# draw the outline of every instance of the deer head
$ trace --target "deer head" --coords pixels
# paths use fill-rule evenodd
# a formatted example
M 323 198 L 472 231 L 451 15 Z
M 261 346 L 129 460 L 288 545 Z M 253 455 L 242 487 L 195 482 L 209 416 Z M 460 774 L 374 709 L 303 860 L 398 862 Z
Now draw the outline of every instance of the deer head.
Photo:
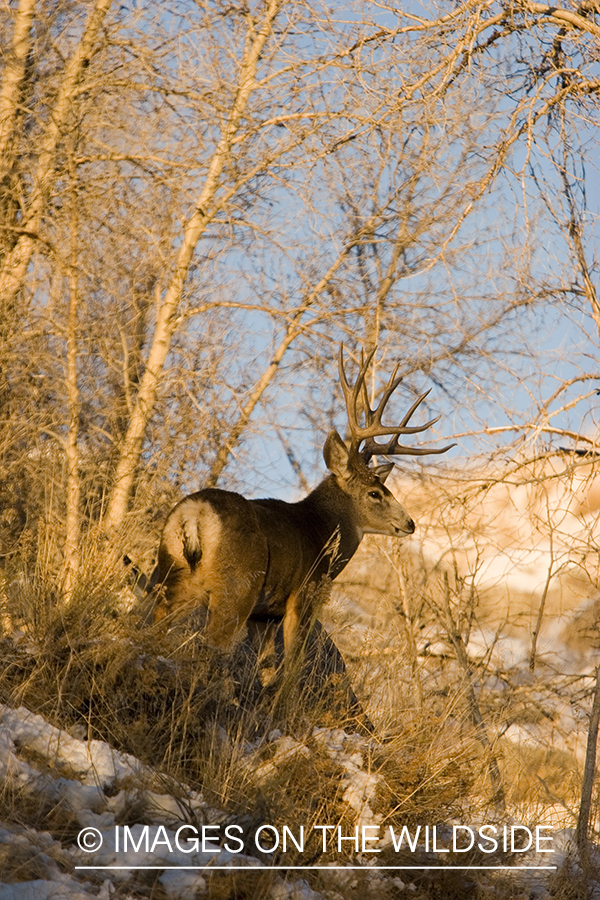
M 428 391 L 419 396 L 397 426 L 383 425 L 382 418 L 385 408 L 401 380 L 396 366 L 376 407 L 371 409 L 368 399 L 365 378 L 376 348 L 366 355 L 361 352 L 361 363 L 358 375 L 353 385 L 349 383 L 344 369 L 343 348 L 341 343 L 338 357 L 340 380 L 345 399 L 350 437 L 350 443 L 348 447 L 335 429 L 330 432 L 325 443 L 323 452 L 326 465 L 339 486 L 352 501 L 356 531 L 362 533 L 375 533 L 398 536 L 414 533 L 414 521 L 385 485 L 385 481 L 393 468 L 393 461 L 373 466 L 368 465 L 374 456 L 443 454 L 455 444 L 439 448 L 412 448 L 399 443 L 400 436 L 422 432 L 437 422 L 439 416 L 419 426 L 409 426 L 410 418 L 428 395 Z M 388 436 L 387 442 L 381 444 L 374 438 Z

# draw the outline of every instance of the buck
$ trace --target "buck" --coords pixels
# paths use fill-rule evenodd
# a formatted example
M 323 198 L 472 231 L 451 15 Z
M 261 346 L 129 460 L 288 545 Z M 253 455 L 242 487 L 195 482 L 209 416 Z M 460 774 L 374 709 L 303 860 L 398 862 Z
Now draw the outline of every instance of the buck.
M 235 492 L 208 487 L 182 499 L 167 516 L 162 533 L 153 584 L 160 586 L 153 622 L 165 621 L 203 605 L 208 611 L 204 639 L 216 648 L 228 651 L 242 637 L 248 620 L 283 621 L 284 668 L 288 668 L 318 609 L 321 581 L 335 578 L 352 558 L 365 533 L 402 537 L 414 533 L 414 521 L 385 485 L 394 462 L 370 466 L 373 457 L 445 453 L 450 447 L 412 449 L 399 443 L 400 436 L 422 432 L 438 421 L 438 417 L 420 426 L 407 425 L 429 391 L 417 398 L 397 427 L 382 424 L 382 413 L 401 380 L 396 367 L 375 409 L 369 405 L 365 380 L 375 349 L 362 358 L 359 372 L 353 386 L 346 379 L 342 344 L 339 350 L 339 374 L 346 405 L 350 438 L 349 447 L 333 429 L 325 441 L 323 453 L 329 475 L 300 502 L 290 503 L 275 499 L 247 499 Z M 387 443 L 380 443 L 374 438 L 388 436 Z

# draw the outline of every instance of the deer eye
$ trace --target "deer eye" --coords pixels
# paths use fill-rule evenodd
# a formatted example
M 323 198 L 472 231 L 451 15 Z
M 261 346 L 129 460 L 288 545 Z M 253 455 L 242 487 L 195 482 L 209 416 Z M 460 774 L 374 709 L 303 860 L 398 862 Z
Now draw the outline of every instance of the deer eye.
M 375 490 L 372 490 L 368 492 L 370 497 L 379 500 L 381 499 L 381 493 Z

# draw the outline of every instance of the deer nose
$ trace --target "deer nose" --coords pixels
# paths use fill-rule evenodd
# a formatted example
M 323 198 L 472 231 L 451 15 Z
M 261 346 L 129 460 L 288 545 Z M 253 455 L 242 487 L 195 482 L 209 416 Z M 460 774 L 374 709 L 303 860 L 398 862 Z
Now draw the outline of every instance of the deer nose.
M 414 533 L 415 529 L 415 524 L 412 518 L 408 517 L 407 520 L 406 527 L 406 531 L 409 535 L 410 534 Z

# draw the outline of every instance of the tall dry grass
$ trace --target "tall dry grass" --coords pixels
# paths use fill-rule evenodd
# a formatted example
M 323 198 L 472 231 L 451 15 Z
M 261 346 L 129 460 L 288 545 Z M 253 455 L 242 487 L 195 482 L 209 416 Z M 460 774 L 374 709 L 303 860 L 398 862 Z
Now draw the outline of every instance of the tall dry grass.
M 10 628 L 3 636 L 0 663 L 0 702 L 25 707 L 81 737 L 99 739 L 136 756 L 154 773 L 157 788 L 175 793 L 196 790 L 250 833 L 265 822 L 280 828 L 301 821 L 308 831 L 325 822 L 351 833 L 362 812 L 348 801 L 348 768 L 345 757 L 332 755 L 321 736 L 325 727 L 350 736 L 361 729 L 355 711 L 343 707 L 346 687 L 323 693 L 317 653 L 317 674 L 287 702 L 282 696 L 276 635 L 261 647 L 248 640 L 229 658 L 220 657 L 203 643 L 201 629 L 193 616 L 170 627 L 148 625 L 128 590 L 121 556 L 100 537 L 87 543 L 79 576 L 66 603 L 60 584 L 52 528 L 39 529 L 35 568 L 27 566 L 31 557 L 11 558 L 4 571 L 3 615 Z M 544 715 L 537 693 L 500 686 L 490 661 L 469 661 L 468 624 L 477 614 L 477 600 L 456 575 L 427 571 L 413 558 L 397 561 L 397 583 L 384 587 L 397 623 L 384 642 L 373 630 L 356 634 L 347 658 L 353 687 L 376 728 L 371 736 L 363 730 L 356 740 L 357 767 L 373 784 L 367 810 L 382 827 L 486 820 L 505 821 L 517 812 L 523 821 L 533 823 L 544 803 L 576 804 L 581 772 L 576 759 L 549 746 L 546 752 L 516 746 L 502 737 L 506 723 Z M 411 897 L 514 896 L 515 880 L 498 876 L 464 878 L 458 873 L 415 875 Z M 3 820 L 51 832 L 59 841 L 72 841 L 76 822 L 64 809 L 50 809 L 5 790 L 0 799 Z M 322 872 L 306 874 L 314 889 L 349 900 L 364 895 L 391 897 L 405 895 L 391 874 L 371 888 L 366 870 L 346 879 Z M 261 897 L 272 882 L 267 876 L 236 874 L 228 896 Z M 311 862 L 356 863 L 357 855 L 347 844 L 341 853 L 314 849 Z M 496 761 L 509 809 L 501 813 L 489 764 Z M 378 864 L 400 865 L 415 859 L 388 849 L 377 858 Z M 268 862 L 307 863 L 306 855 L 288 853 L 285 858 L 267 855 Z M 565 880 L 555 895 L 568 897 L 574 881 Z M 456 652 L 456 634 L 460 634 L 465 658 Z M 143 817 L 143 811 L 131 808 L 127 815 Z M 446 630 L 445 643 L 439 640 L 441 623 Z M 425 633 L 429 652 L 420 654 Z M 342 645 L 334 622 L 333 638 Z

